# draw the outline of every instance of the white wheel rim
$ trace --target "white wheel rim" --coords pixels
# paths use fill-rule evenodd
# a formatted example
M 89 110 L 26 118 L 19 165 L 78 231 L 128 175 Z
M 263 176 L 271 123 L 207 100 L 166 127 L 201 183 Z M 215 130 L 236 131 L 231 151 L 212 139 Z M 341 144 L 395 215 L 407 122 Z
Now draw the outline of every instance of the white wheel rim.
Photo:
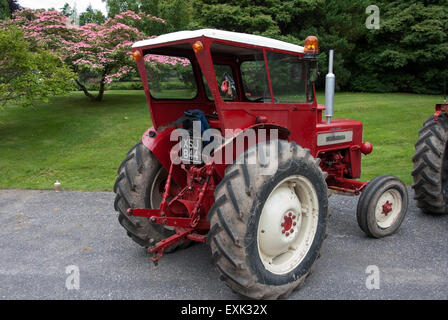
M 160 208 L 160 206 L 162 199 L 162 195 L 160 192 L 161 183 L 165 180 L 166 180 L 168 175 L 166 171 L 162 166 L 157 173 L 153 181 L 150 192 L 150 205 L 152 209 L 156 209 Z
M 295 175 L 282 180 L 273 190 L 266 201 L 260 216 L 257 233 L 257 238 L 258 252 L 261 260 L 265 268 L 269 271 L 275 274 L 285 274 L 295 269 L 303 260 L 307 254 L 313 242 L 317 230 L 319 215 L 319 207 L 317 194 L 312 184 L 306 177 Z
M 154 178 L 151 188 L 149 198 L 150 196 L 150 205 L 152 209 L 156 209 L 160 208 L 160 205 L 162 201 L 162 194 L 160 193 L 161 183 L 167 180 L 168 174 L 164 167 L 161 167 Z M 174 230 L 174 227 L 170 226 L 163 226 L 167 229 L 170 230 Z
M 376 205 L 375 210 L 375 216 L 377 224 L 380 228 L 384 229 L 388 228 L 393 225 L 399 216 L 402 209 L 402 198 L 398 190 L 391 189 L 383 193 L 379 199 Z

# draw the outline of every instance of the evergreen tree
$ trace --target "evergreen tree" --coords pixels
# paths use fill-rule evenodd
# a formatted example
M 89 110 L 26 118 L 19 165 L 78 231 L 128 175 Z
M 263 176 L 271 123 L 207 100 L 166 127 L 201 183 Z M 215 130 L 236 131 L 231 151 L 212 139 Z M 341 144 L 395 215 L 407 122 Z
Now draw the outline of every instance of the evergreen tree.
M 91 5 L 89 5 L 86 9 L 86 11 L 81 13 L 79 16 L 79 23 L 81 26 L 86 24 L 89 23 L 93 23 L 100 24 L 104 23 L 106 19 L 102 12 L 99 10 L 93 9 Z
M 9 5 L 7 1 L 8 0 L 0 0 L 0 20 L 2 20 L 6 19 L 10 17 L 10 12 Z

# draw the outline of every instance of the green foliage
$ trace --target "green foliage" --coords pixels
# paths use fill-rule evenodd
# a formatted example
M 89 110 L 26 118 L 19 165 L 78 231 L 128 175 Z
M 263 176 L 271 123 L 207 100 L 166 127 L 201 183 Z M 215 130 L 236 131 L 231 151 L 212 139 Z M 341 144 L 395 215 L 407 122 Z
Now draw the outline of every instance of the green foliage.
M 164 33 L 189 29 L 193 29 L 195 26 L 191 24 L 192 12 L 191 2 L 183 0 L 166 0 L 162 1 L 158 0 L 107 0 L 108 16 L 113 17 L 117 14 L 130 10 L 137 13 L 141 12 L 162 18 L 166 21 L 162 29 L 154 29 L 153 26 L 142 26 L 139 30 L 143 32 L 158 35 Z
M 259 34 L 297 44 L 303 45 L 304 39 L 309 35 L 314 35 L 318 37 L 320 42 L 321 54 L 319 58 L 322 73 L 327 73 L 327 51 L 331 48 L 335 50 L 335 61 L 334 68 L 338 79 L 337 83 L 339 87 L 345 88 L 349 82 L 357 40 L 365 34 L 365 8 L 370 4 L 366 0 L 341 0 L 335 1 L 313 0 L 292 0 L 288 1 L 276 0 L 263 1 L 231 0 L 224 3 L 214 0 L 194 0 L 193 7 L 195 12 L 202 12 L 198 15 L 199 26 L 217 28 L 232 31 Z M 323 86 L 323 77 L 320 78 L 319 87 Z
M 142 83 L 140 79 L 136 80 L 130 81 L 115 81 L 110 83 L 105 86 L 105 91 L 112 90 L 143 90 L 143 86 Z M 100 87 L 101 86 L 97 83 L 93 82 L 86 82 L 84 85 L 87 90 L 90 91 L 99 91 Z M 77 91 L 81 91 L 80 87 Z
M 107 0 L 106 3 L 108 14 L 109 17 L 113 17 L 117 14 L 130 10 L 136 12 L 140 12 L 140 8 L 141 2 L 140 0 Z
M 178 31 L 188 29 L 190 29 L 189 25 L 192 17 L 191 10 L 191 5 L 189 1 L 181 0 L 171 0 L 167 1 L 157 1 L 158 6 L 157 8 L 158 16 L 162 18 L 166 21 L 167 30 L 170 32 Z M 152 12 L 147 12 L 152 14 Z
M 0 20 L 4 20 L 9 18 L 12 17 L 13 13 L 18 10 L 21 10 L 22 8 L 17 2 L 17 0 L 0 0 Z
M 10 100 L 25 106 L 32 104 L 35 100 L 42 100 L 47 101 L 50 96 L 62 94 L 73 88 L 73 83 L 74 75 L 67 67 L 63 65 L 59 58 L 47 51 L 41 50 L 30 51 L 29 45 L 23 38 L 23 32 L 13 27 L 6 29 L 0 28 L 0 107 L 5 106 Z
M 280 1 L 252 1 L 242 0 L 244 1 L 231 0 L 224 2 L 209 0 L 202 1 L 193 1 L 193 11 L 201 14 L 195 15 L 196 23 L 202 26 L 232 31 L 275 36 L 281 35 L 279 28 L 274 19 L 271 10 L 275 10 L 275 6 L 282 2 Z
M 9 6 L 7 0 L 0 0 L 0 20 L 2 20 L 6 19 L 10 17 L 10 11 Z
M 15 12 L 23 9 L 18 2 L 18 0 L 7 0 L 9 7 L 10 14 L 12 18 L 12 16 Z
M 137 81 L 125 81 L 113 82 L 108 85 L 108 89 L 111 90 L 143 90 L 143 86 L 141 81 L 139 80 Z
M 320 52 L 319 59 L 321 76 L 317 88 L 323 88 L 328 62 L 327 53 L 330 48 L 335 50 L 334 66 L 338 88 L 342 90 L 351 90 L 385 92 L 398 91 L 425 93 L 441 93 L 443 74 L 448 74 L 448 0 L 397 0 L 393 1 L 383 0 L 376 2 L 380 10 L 380 30 L 367 30 L 365 23 L 368 16 L 365 11 L 372 2 L 365 0 L 340 0 L 336 1 L 314 0 L 269 0 L 265 1 L 229 0 L 224 2 L 216 0 L 193 0 L 192 5 L 196 20 L 190 24 L 196 27 L 208 27 L 240 32 L 259 34 L 301 45 L 308 35 L 316 35 L 320 40 Z
M 71 17 L 74 13 L 74 9 L 72 9 L 70 5 L 68 4 L 70 3 L 65 3 L 63 7 L 61 8 L 60 9 L 62 14 L 67 17 Z
M 93 23 L 100 24 L 104 23 L 106 19 L 102 12 L 99 10 L 93 9 L 91 5 L 89 5 L 86 9 L 86 11 L 82 12 L 79 16 L 79 23 L 81 26 L 89 23 Z
M 3 23 L 3 27 L 18 26 L 24 31 L 27 40 L 32 48 L 42 48 L 50 50 L 69 66 L 80 77 L 74 81 L 92 101 L 102 101 L 105 85 L 113 80 L 117 80 L 129 73 L 135 71 L 135 63 L 131 57 L 131 46 L 134 42 L 152 36 L 141 32 L 135 27 L 140 24 L 151 25 L 164 24 L 163 19 L 142 13 L 137 14 L 131 11 L 127 11 L 108 19 L 101 25 L 91 23 L 75 28 L 67 25 L 67 18 L 58 11 L 32 10 L 28 9 L 17 13 L 11 22 Z M 99 86 L 98 95 L 91 94 L 85 86 L 85 82 L 96 82 Z M 148 19 L 151 22 L 145 23 Z
M 424 93 L 433 93 L 438 94 L 442 93 L 443 75 L 448 75 L 448 1 L 444 0 L 438 1 L 407 1 L 400 0 L 392 2 L 382 1 L 381 9 L 381 26 L 379 30 L 372 30 L 367 33 L 364 48 L 358 55 L 354 70 L 358 70 L 354 74 L 352 85 L 354 90 L 383 92 L 394 91 Z
M 191 64 L 176 64 L 164 63 L 152 61 L 151 63 L 146 63 L 149 85 L 152 95 L 156 98 L 181 98 L 190 99 L 196 96 L 197 92 L 197 86 L 193 71 Z

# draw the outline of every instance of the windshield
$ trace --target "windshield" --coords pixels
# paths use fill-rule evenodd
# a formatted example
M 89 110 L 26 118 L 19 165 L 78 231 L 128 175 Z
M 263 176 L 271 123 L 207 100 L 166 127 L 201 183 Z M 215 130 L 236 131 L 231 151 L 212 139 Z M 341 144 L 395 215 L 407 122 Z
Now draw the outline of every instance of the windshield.
M 245 47 L 240 47 L 217 42 L 212 44 L 210 49 L 217 81 L 218 89 L 222 99 L 228 103 L 234 101 L 245 101 L 263 103 L 305 103 L 314 102 L 314 92 L 309 73 L 310 72 L 309 61 L 305 61 L 299 58 L 298 54 L 290 54 L 282 53 L 267 49 L 263 51 L 262 49 Z M 230 64 L 234 65 L 236 70 L 240 75 L 239 79 L 235 79 L 234 75 L 230 71 L 230 66 L 223 66 L 223 61 L 229 61 Z M 271 91 L 269 87 L 268 74 L 269 74 L 273 97 L 271 97 Z M 237 80 L 242 82 L 237 84 Z M 241 93 L 237 92 L 242 89 Z

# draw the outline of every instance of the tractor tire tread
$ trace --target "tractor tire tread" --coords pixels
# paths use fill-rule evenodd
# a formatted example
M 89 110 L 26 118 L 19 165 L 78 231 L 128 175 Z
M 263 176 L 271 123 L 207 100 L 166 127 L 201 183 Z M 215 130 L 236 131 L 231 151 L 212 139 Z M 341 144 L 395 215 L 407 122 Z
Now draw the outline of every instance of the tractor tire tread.
M 245 160 L 241 163 L 235 162 L 227 167 L 225 177 L 217 186 L 215 190 L 215 202 L 209 213 L 209 220 L 211 224 L 211 230 L 208 236 L 208 242 L 212 252 L 213 261 L 222 281 L 226 283 L 233 291 L 253 299 L 270 299 L 287 298 L 293 291 L 302 287 L 305 280 L 310 273 L 312 268 L 304 275 L 292 282 L 280 285 L 265 284 L 251 271 L 246 262 L 249 258 L 246 251 L 247 241 L 244 236 L 247 229 L 249 213 L 248 204 L 252 204 L 256 195 L 251 192 L 265 182 L 253 173 Z M 279 140 L 279 165 L 283 162 L 286 155 L 290 158 L 299 157 L 317 167 L 323 180 L 324 173 L 316 163 L 318 163 L 310 154 L 310 150 L 301 148 L 297 144 Z M 253 149 L 249 148 L 241 157 L 253 157 Z M 231 179 L 227 179 L 227 175 L 231 175 Z
M 448 141 L 448 114 L 440 114 L 437 121 L 434 120 L 434 116 L 430 116 L 424 123 L 422 128 L 419 131 L 419 137 L 415 145 L 415 154 L 412 159 L 414 164 L 414 168 L 412 172 L 413 180 L 414 198 L 417 202 L 417 206 L 425 213 L 432 214 L 444 214 L 448 213 L 448 200 L 444 194 L 442 188 L 442 176 L 444 168 L 444 162 L 446 162 L 446 148 Z
M 362 193 L 358 201 L 357 209 L 356 213 L 357 219 L 358 224 L 362 231 L 370 237 L 374 238 L 378 238 L 378 236 L 371 232 L 368 226 L 368 217 L 365 213 L 368 211 L 368 207 L 372 201 L 372 199 L 378 188 L 393 180 L 397 180 L 397 178 L 391 175 L 383 175 L 373 178 L 368 184 L 366 188 Z
M 161 166 L 156 158 L 149 149 L 148 150 L 141 141 L 132 147 L 119 167 L 118 172 L 118 176 L 114 184 L 113 190 L 116 194 L 114 204 L 114 208 L 118 213 L 118 221 L 125 229 L 134 242 L 144 247 L 148 247 L 170 235 L 169 230 L 164 229 L 163 226 L 152 225 L 147 218 L 127 216 L 126 211 L 130 208 L 150 208 L 149 201 L 148 186 Z M 164 249 L 166 253 L 171 252 L 180 247 L 186 247 L 189 242 L 185 241 Z

